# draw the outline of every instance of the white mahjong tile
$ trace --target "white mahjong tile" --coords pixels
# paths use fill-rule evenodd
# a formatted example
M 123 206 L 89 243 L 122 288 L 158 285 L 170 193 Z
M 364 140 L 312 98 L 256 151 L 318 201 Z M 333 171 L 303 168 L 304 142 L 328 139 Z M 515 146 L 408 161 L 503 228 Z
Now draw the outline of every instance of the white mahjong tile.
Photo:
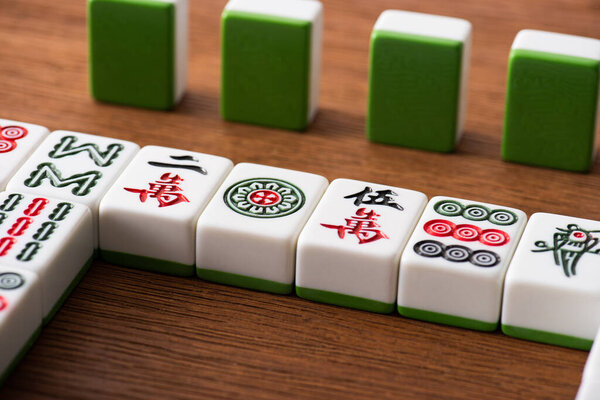
M 600 400 L 600 379 L 598 378 L 596 379 L 591 379 L 582 381 L 576 396 L 575 400 Z
M 49 133 L 48 129 L 42 126 L 4 119 L 0 119 L 0 166 L 0 191 L 5 189 L 8 182 L 21 165 L 25 162 L 28 156 L 33 152 L 36 147 Z
M 14 192 L 0 192 L 0 266 L 20 268 L 34 272 L 39 276 L 42 288 L 43 313 L 45 321 L 49 320 L 92 261 L 94 250 L 92 217 L 89 208 L 83 205 L 40 195 L 27 194 Z
M 102 200 L 99 211 L 99 245 L 102 257 L 112 263 L 172 274 L 189 276 L 194 275 L 195 247 L 195 224 L 200 214 L 233 166 L 229 159 L 211 155 L 163 147 L 148 146 L 141 149 Z
M 589 350 L 600 324 L 600 222 L 553 214 L 537 213 L 531 216 L 507 273 L 504 293 L 502 317 L 502 329 L 506 334 L 521 338 Z
M 7 190 L 20 192 L 41 194 L 83 204 L 89 207 L 92 212 L 95 230 L 94 235 L 94 243 L 97 248 L 98 207 L 101 199 L 140 148 L 136 143 L 110 138 L 68 131 L 55 131 L 48 136 L 8 183 Z
M 600 328 L 596 335 L 585 365 L 582 375 L 580 390 L 579 389 L 577 400 L 581 400 L 594 399 L 594 397 L 588 397 L 593 393 L 600 396 Z M 595 387 L 596 391 L 590 389 Z
M 35 273 L 20 268 L 5 266 L 0 266 L 0 384 L 4 380 L 33 343 L 39 334 L 42 323 L 42 292 L 41 281 Z
M 431 199 L 404 250 L 400 264 L 398 295 L 398 310 L 402 315 L 423 320 L 481 330 L 493 330 L 497 328 L 500 315 L 503 283 L 506 270 L 523 230 L 526 220 L 526 214 L 517 209 L 467 200 L 439 196 Z
M 308 173 L 249 163 L 243 163 L 235 166 L 198 220 L 196 256 L 197 275 L 203 279 L 277 293 L 291 293 L 294 279 L 296 241 L 301 230 L 329 183 L 324 177 Z
M 396 187 L 345 179 L 337 179 L 331 183 L 303 230 L 298 240 L 296 271 L 296 292 L 300 297 L 323 302 L 378 312 L 391 312 L 395 304 L 397 288 L 398 265 L 401 253 L 427 201 L 423 193 Z

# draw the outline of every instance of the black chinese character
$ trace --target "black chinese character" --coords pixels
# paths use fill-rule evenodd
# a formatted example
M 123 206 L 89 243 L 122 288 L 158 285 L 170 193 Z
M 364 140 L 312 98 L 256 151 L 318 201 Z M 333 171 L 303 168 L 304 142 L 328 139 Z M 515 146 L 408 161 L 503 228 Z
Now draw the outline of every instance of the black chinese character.
M 364 204 L 367 205 L 380 205 L 389 206 L 397 209 L 401 211 L 405 209 L 402 206 L 394 202 L 393 196 L 397 196 L 397 194 L 391 190 L 380 190 L 373 193 L 373 189 L 367 186 L 361 191 L 357 193 L 343 197 L 347 199 L 355 198 L 354 204 L 357 206 Z
M 148 164 L 152 166 L 163 167 L 170 167 L 175 168 L 186 169 L 194 171 L 202 174 L 207 175 L 206 169 L 200 166 L 194 165 L 187 165 L 175 164 L 153 161 L 148 161 Z M 189 161 L 198 162 L 198 160 L 192 156 L 187 155 L 183 156 L 170 156 L 170 158 L 179 161 Z

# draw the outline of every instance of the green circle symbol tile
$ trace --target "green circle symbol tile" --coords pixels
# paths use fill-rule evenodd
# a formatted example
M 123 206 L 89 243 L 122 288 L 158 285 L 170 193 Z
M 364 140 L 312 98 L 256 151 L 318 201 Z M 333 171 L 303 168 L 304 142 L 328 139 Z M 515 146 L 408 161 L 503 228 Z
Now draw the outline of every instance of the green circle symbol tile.
M 251 217 L 260 218 L 272 218 L 281 217 L 292 214 L 302 208 L 305 202 L 305 197 L 302 191 L 294 185 L 288 182 L 282 180 L 271 178 L 254 178 L 241 181 L 229 187 L 224 194 L 224 201 L 231 209 L 240 214 Z

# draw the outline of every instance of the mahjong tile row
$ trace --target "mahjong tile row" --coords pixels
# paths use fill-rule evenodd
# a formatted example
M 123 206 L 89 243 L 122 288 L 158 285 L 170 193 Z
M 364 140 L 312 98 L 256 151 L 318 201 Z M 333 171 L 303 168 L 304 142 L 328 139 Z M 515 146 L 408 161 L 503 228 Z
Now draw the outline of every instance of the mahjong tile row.
M 96 253 L 110 263 L 181 276 L 197 276 L 205 280 L 281 294 L 294 293 L 306 299 L 381 313 L 399 312 L 402 316 L 485 331 L 501 329 L 511 336 L 589 350 L 600 322 L 600 257 L 600 222 L 544 213 L 533 214 L 528 223 L 524 212 L 510 207 L 442 196 L 429 199 L 423 193 L 398 187 L 347 179 L 328 180 L 315 174 L 250 163 L 233 164 L 228 158 L 153 145 L 144 147 L 122 140 L 66 131 L 49 132 L 44 127 L 0 119 L 0 160 L 10 168 L 2 168 L 0 203 L 0 315 L 1 335 L 14 334 L 21 342 L 0 341 L 4 371 L 20 353 L 12 350 L 26 348 L 42 324 L 49 320 L 87 269 Z M 13 332 L 3 320 L 11 318 L 35 319 L 25 331 Z M 4 273 L 8 274 L 6 288 L 2 285 Z

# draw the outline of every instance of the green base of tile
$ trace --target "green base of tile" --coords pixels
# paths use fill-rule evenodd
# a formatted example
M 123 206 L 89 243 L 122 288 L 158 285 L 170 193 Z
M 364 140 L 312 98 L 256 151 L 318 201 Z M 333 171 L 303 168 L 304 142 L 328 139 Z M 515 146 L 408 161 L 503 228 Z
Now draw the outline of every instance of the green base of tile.
M 499 325 L 496 321 L 492 323 L 451 315 L 429 311 L 406 307 L 398 306 L 398 312 L 402 315 L 406 317 L 447 325 L 476 330 L 481 331 L 495 331 Z
M 4 372 L 0 375 L 0 387 L 3 385 L 8 377 L 13 371 L 41 334 L 41 325 L 34 332 L 9 365 Z
M 527 340 L 577 349 L 582 350 L 590 350 L 593 343 L 593 340 L 555 333 L 508 325 L 502 324 L 502 330 L 505 335 Z
M 352 308 L 379 313 L 383 313 L 387 314 L 393 312 L 394 308 L 394 303 L 386 303 L 365 298 L 332 292 L 296 286 L 296 294 L 302 298 L 318 302 L 330 304 Z
M 196 270 L 196 275 L 200 278 L 209 281 L 234 286 L 267 292 L 278 294 L 290 294 L 293 290 L 293 285 L 267 280 L 236 274 L 229 273 L 210 269 L 198 268 Z
M 84 276 L 90 268 L 92 263 L 95 258 L 96 252 L 94 252 L 90 258 L 86 262 L 83 266 L 80 271 L 66 289 L 50 311 L 48 315 L 43 318 L 43 325 L 47 325 L 62 306 L 68 297 Z
M 186 277 L 194 276 L 194 264 L 189 265 L 165 260 L 142 256 L 119 252 L 100 249 L 100 257 L 105 261 L 113 264 L 149 271 L 162 273 L 170 275 Z

